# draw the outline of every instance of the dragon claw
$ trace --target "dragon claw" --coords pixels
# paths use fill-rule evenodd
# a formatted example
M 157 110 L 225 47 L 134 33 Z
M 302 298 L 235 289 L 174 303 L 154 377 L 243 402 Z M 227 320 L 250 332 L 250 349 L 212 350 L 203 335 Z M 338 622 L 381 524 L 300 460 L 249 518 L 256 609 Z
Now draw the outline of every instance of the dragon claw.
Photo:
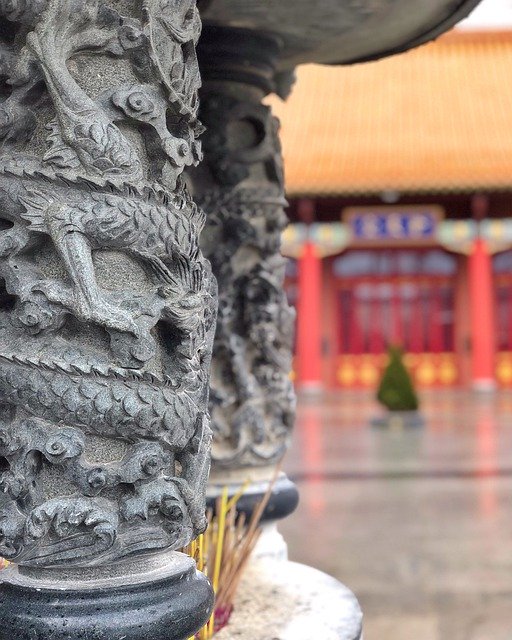
M 128 333 L 132 335 L 136 338 L 140 338 L 140 329 L 129 312 L 116 306 L 96 295 L 93 301 L 86 301 L 81 296 L 75 295 L 67 288 L 50 281 L 38 283 L 37 289 L 51 302 L 62 305 L 74 313 L 81 321 L 95 323 L 101 326 L 124 333 Z
M 140 332 L 138 327 L 129 313 L 118 307 L 113 306 L 103 300 L 99 304 L 95 304 L 94 308 L 90 308 L 84 315 L 85 319 L 98 324 L 117 331 L 131 334 L 135 337 L 139 337 Z

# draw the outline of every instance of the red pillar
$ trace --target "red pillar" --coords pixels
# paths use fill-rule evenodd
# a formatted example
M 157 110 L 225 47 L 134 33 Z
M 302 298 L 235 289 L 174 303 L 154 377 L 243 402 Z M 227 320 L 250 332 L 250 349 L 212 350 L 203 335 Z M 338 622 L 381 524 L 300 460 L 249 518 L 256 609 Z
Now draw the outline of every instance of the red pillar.
M 471 343 L 472 383 L 474 388 L 484 390 L 491 390 L 496 386 L 494 368 L 495 348 L 494 303 L 492 269 L 492 260 L 485 239 L 477 238 L 474 243 L 469 260 L 469 287 L 470 309 Z
M 303 246 L 303 251 L 298 263 L 298 290 L 297 313 L 297 337 L 296 344 L 297 366 L 297 385 L 304 388 L 320 388 L 322 383 L 321 366 L 321 260 L 318 255 L 314 244 L 309 241 Z

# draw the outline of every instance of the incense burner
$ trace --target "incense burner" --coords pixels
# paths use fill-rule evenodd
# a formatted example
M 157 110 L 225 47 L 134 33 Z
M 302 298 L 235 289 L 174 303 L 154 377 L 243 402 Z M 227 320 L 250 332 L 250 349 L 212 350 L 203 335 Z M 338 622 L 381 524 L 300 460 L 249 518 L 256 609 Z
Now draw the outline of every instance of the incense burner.
M 292 5 L 281 0 L 207 0 L 198 4 L 203 18 L 203 33 L 197 50 L 203 82 L 201 93 L 201 117 L 207 128 L 203 138 L 204 162 L 197 168 L 189 170 L 195 197 L 206 213 L 206 225 L 200 241 L 219 284 L 219 309 L 213 355 L 210 400 L 213 433 L 212 466 L 209 494 L 213 499 L 227 483 L 234 494 L 247 479 L 253 480 L 244 504 L 247 511 L 257 501 L 288 447 L 294 422 L 295 402 L 291 380 L 294 322 L 294 311 L 287 302 L 283 286 L 286 264 L 280 253 L 280 236 L 286 225 L 285 183 L 279 138 L 279 123 L 264 102 L 265 95 L 276 93 L 284 99 L 293 89 L 295 65 L 310 62 L 340 64 L 363 61 L 406 50 L 441 34 L 470 12 L 478 0 L 435 0 L 431 2 L 378 0 L 299 0 Z M 298 504 L 298 490 L 284 477 L 280 477 L 264 517 L 272 519 L 288 515 Z
M 0 468 L 1 472 L 0 553 L 18 564 L 2 574 L 0 640 L 121 640 L 185 639 L 196 632 L 212 610 L 212 590 L 191 559 L 175 552 L 205 529 L 205 494 L 213 436 L 214 482 L 236 486 L 248 478 L 267 485 L 288 446 L 295 417 L 291 375 L 294 317 L 282 288 L 286 265 L 280 254 L 280 235 L 286 224 L 283 173 L 278 123 L 263 100 L 270 92 L 285 97 L 293 86 L 293 67 L 304 62 L 349 63 L 395 53 L 435 37 L 469 12 L 477 0 L 334 0 L 286 2 L 275 0 L 177 0 L 1 0 L 0 5 L 0 204 Z M 278 494 L 286 486 L 283 516 L 297 505 L 297 489 L 281 478 L 267 509 L 275 517 Z M 199 46 L 201 12 L 205 27 Z M 219 321 L 216 278 L 220 288 Z

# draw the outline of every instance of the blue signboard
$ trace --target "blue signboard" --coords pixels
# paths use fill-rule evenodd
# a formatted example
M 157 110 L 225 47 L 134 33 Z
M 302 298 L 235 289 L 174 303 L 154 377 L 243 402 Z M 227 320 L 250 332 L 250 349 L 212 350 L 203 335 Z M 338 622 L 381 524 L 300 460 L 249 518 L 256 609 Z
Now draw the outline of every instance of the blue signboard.
M 425 207 L 377 207 L 373 208 L 357 207 L 347 209 L 344 214 L 344 220 L 349 227 L 353 242 L 371 243 L 388 242 L 423 242 L 430 243 L 436 241 L 437 227 L 442 215 L 440 208 L 427 206 Z

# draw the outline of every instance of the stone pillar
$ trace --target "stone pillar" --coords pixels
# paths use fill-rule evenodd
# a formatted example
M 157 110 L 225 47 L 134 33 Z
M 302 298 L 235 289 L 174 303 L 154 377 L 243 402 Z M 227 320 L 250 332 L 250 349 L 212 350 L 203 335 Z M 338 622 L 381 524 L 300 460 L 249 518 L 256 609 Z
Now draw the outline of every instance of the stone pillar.
M 0 639 L 105 640 L 181 640 L 192 635 L 208 618 L 212 605 L 212 590 L 191 559 L 177 551 L 205 528 L 205 488 L 209 467 L 211 434 L 207 406 L 210 358 L 215 328 L 216 288 L 208 262 L 202 256 L 197 239 L 204 222 L 202 211 L 193 203 L 179 174 L 199 159 L 198 72 L 195 49 L 201 27 L 194 0 L 168 3 L 156 0 L 0 0 L 1 35 L 0 174 L 0 465 L 1 471 L 0 554 L 17 564 L 0 575 Z
M 213 498 L 227 483 L 235 491 L 246 479 L 253 481 L 238 507 L 249 513 L 265 491 L 278 463 L 287 449 L 294 420 L 294 395 L 290 378 L 294 315 L 287 302 L 283 288 L 285 261 L 280 254 L 281 233 L 286 225 L 283 173 L 277 121 L 263 102 L 265 96 L 276 89 L 275 62 L 279 53 L 279 44 L 273 37 L 250 31 L 205 25 L 198 49 L 203 86 L 201 93 L 201 118 L 206 128 L 203 140 L 205 159 L 201 166 L 191 173 L 194 196 L 206 212 L 207 222 L 202 237 L 203 250 L 210 261 L 219 286 L 219 309 L 213 356 L 210 402 L 213 430 L 212 468 L 209 492 Z M 298 498 L 295 486 L 282 475 L 276 485 L 265 515 L 274 519 L 286 515 L 295 508 Z M 290 81 L 290 75 L 277 78 L 284 85 Z
M 475 241 L 469 259 L 469 267 L 468 271 L 470 304 L 471 340 L 472 383 L 474 390 L 491 391 L 496 387 L 495 374 L 495 345 L 494 300 L 492 270 L 492 259 L 487 244 L 484 239 L 479 237 Z

